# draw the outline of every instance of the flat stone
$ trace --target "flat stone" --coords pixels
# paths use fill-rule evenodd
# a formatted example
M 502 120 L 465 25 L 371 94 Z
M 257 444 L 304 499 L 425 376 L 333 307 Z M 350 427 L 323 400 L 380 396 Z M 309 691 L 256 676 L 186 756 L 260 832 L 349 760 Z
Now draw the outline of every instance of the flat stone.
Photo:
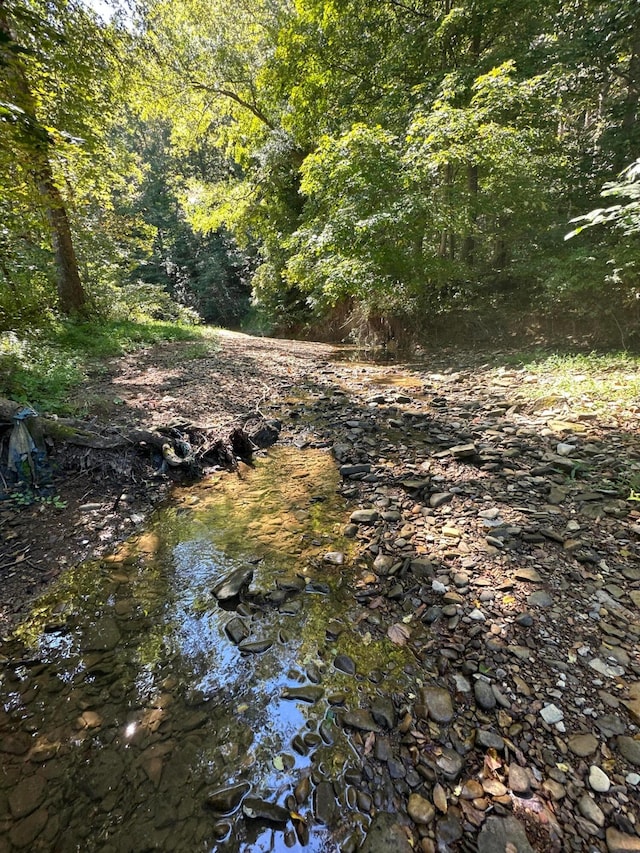
M 314 816 L 319 823 L 326 825 L 332 825 L 336 817 L 338 808 L 332 784 L 326 781 L 321 781 L 317 786 L 314 793 Z
M 241 783 L 234 785 L 215 789 L 208 793 L 206 797 L 206 803 L 208 807 L 221 814 L 227 814 L 233 812 L 239 805 L 243 797 L 250 789 L 249 783 Z
M 540 583 L 544 582 L 537 570 L 533 568 L 524 567 L 516 569 L 514 576 L 516 580 L 534 583 Z
M 608 827 L 606 831 L 606 841 L 608 853 L 640 853 L 640 837 L 623 833 L 612 827 Z
M 605 816 L 603 812 L 590 794 L 585 793 L 578 802 L 578 808 L 583 817 L 593 823 L 600 828 L 604 827 L 605 821 Z
M 212 591 L 214 596 L 221 601 L 227 600 L 236 597 L 244 587 L 250 583 L 253 578 L 254 570 L 248 566 L 247 568 L 239 569 L 232 572 L 215 585 Z
M 12 816 L 16 819 L 25 817 L 36 810 L 41 804 L 45 798 L 46 784 L 45 780 L 39 775 L 34 775 L 21 780 L 9 795 L 9 804 Z
M 372 732 L 380 732 L 381 728 L 374 720 L 369 710 L 359 709 L 352 711 L 346 711 L 342 714 L 341 719 L 343 724 L 361 731 Z
M 481 729 L 477 729 L 475 739 L 476 744 L 486 749 L 495 749 L 498 751 L 503 751 L 505 744 L 504 739 L 499 735 L 491 731 Z
M 289 819 L 290 813 L 286 808 L 255 797 L 248 797 L 243 801 L 242 810 L 245 816 L 250 819 L 265 820 L 273 823 L 282 824 L 286 823 Z
M 324 688 L 312 685 L 306 685 L 304 686 L 295 688 L 291 687 L 284 688 L 281 692 L 281 698 L 290 700 L 307 702 L 313 704 L 320 700 L 324 694 Z
M 396 815 L 384 812 L 380 812 L 374 817 L 364 842 L 358 853 L 414 853 L 413 849 L 402 826 L 398 823 Z
M 596 737 L 590 733 L 585 733 L 572 736 L 568 740 L 568 747 L 573 753 L 580 757 L 586 757 L 595 753 L 598 748 L 599 743 Z
M 453 498 L 453 494 L 449 492 L 445 492 L 441 493 L 435 493 L 430 496 L 429 500 L 429 504 L 431 508 L 437 508 L 445 504 L 450 502 Z
M 477 841 L 478 853 L 535 853 L 527 837 L 524 826 L 515 818 L 511 817 L 503 818 L 490 815 L 485 822 Z
M 435 816 L 435 809 L 433 805 L 430 801 L 418 794 L 414 793 L 409 796 L 407 811 L 412 820 L 417 824 L 422 825 L 426 825 L 432 822 Z
M 352 523 L 366 525 L 375 523 L 379 519 L 379 514 L 376 510 L 370 509 L 355 510 L 350 516 L 350 520 Z
M 475 444 L 471 443 L 465 444 L 457 445 L 449 449 L 449 452 L 454 458 L 459 459 L 469 458 L 475 456 L 477 452 L 477 448 Z
M 611 786 L 611 783 L 609 778 L 603 770 L 596 765 L 591 765 L 588 779 L 590 788 L 599 793 L 604 793 L 608 792 Z
M 603 661 L 599 658 L 595 658 L 589 661 L 589 666 L 598 673 L 609 678 L 616 678 L 624 675 L 625 671 L 624 667 Z
M 116 621 L 110 617 L 104 617 L 93 624 L 89 626 L 84 636 L 82 646 L 85 651 L 109 651 L 115 648 L 119 643 L 121 636 L 120 630 Z
M 615 714 L 607 714 L 597 718 L 595 722 L 597 727 L 603 734 L 606 738 L 624 734 L 626 726 L 623 720 Z
M 341 476 L 348 478 L 360 474 L 365 474 L 371 472 L 371 465 L 367 463 L 363 463 L 359 464 L 345 464 L 339 467 Z
M 618 750 L 625 759 L 633 765 L 640 766 L 640 740 L 632 737 L 624 736 L 619 736 L 616 741 Z
M 225 632 L 231 641 L 237 645 L 245 639 L 246 639 L 249 634 L 249 629 L 245 621 L 238 617 L 233 617 L 225 626 Z
M 436 758 L 436 764 L 448 781 L 452 782 L 456 781 L 463 769 L 464 761 L 462 757 L 452 748 L 444 747 Z
M 437 687 L 425 687 L 421 692 L 423 704 L 427 707 L 429 718 L 438 723 L 447 723 L 452 720 L 454 713 L 451 696 L 446 689 Z
M 550 725 L 558 723 L 564 719 L 564 712 L 554 704 L 549 704 L 540 711 L 542 718 Z
M 238 644 L 238 648 L 241 652 L 249 654 L 260 654 L 268 650 L 273 644 L 273 640 L 264 638 L 266 639 L 252 640 L 244 640 Z
M 543 590 L 537 590 L 529 595 L 527 598 L 527 602 L 529 606 L 534 606 L 544 608 L 551 607 L 553 604 L 553 600 L 549 593 Z

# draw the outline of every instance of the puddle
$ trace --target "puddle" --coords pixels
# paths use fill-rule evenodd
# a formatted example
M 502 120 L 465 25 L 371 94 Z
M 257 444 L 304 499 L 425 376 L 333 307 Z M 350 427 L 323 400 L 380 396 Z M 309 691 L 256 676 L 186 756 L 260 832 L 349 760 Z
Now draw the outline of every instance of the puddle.
M 339 475 L 328 452 L 279 449 L 249 468 L 176 492 L 172 504 L 156 513 L 148 529 L 107 560 L 89 563 L 67 573 L 0 650 L 3 674 L 0 683 L 0 834 L 8 845 L 1 850 L 96 851 L 107 853 L 212 850 L 226 851 L 337 850 L 345 837 L 360 842 L 367 824 L 349 787 L 349 770 L 358 770 L 358 756 L 337 720 L 342 703 L 353 710 L 395 690 L 403 679 L 404 651 L 363 637 L 353 629 L 356 605 L 346 585 L 359 572 L 348 542 L 340 537 L 348 512 L 336 490 Z M 212 591 L 224 579 L 252 576 L 239 597 L 218 601 Z M 333 664 L 349 659 L 356 666 L 355 676 L 337 669 Z M 343 554 L 343 566 L 325 560 L 329 552 Z M 385 670 L 374 679 L 368 677 L 384 660 Z

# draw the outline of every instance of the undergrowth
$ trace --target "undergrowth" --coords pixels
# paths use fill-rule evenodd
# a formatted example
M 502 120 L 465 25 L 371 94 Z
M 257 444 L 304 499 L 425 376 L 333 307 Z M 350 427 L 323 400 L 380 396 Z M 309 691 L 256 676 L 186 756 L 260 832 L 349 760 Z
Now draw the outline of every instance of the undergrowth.
M 26 333 L 6 332 L 0 335 L 0 396 L 33 406 L 37 410 L 63 414 L 71 413 L 68 398 L 69 392 L 86 378 L 88 370 L 95 368 L 102 360 L 165 341 L 189 341 L 180 359 L 201 358 L 215 350 L 215 330 L 206 326 L 187 325 L 175 322 L 154 320 L 134 322 L 126 319 L 91 323 L 59 322 L 45 330 L 36 330 Z
M 519 392 L 532 399 L 556 395 L 565 398 L 570 405 L 577 407 L 584 405 L 595 411 L 603 412 L 614 407 L 636 405 L 640 406 L 640 356 L 626 352 L 608 353 L 565 353 L 536 351 L 509 357 L 508 362 L 522 366 L 534 381 L 521 382 Z

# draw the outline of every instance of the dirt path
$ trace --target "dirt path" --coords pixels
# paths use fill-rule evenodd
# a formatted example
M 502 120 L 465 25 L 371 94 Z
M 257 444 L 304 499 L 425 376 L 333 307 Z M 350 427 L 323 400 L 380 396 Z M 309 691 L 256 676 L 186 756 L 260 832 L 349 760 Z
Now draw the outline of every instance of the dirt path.
M 95 410 L 124 426 L 141 419 L 152 427 L 174 421 L 229 424 L 256 409 L 283 421 L 282 443 L 331 449 L 342 469 L 342 493 L 352 501 L 354 514 L 347 533 L 355 539 L 365 568 L 352 583 L 363 635 L 386 635 L 393 643 L 410 646 L 416 658 L 416 695 L 396 697 L 388 716 L 389 738 L 373 737 L 383 724 L 359 717 L 355 739 L 364 770 L 358 786 L 370 815 L 394 811 L 396 819 L 377 818 L 366 851 L 402 850 L 409 835 L 422 851 L 640 851 L 639 823 L 640 619 L 640 515 L 628 498 L 628 474 L 639 458 L 633 410 L 596 411 L 588 399 L 532 398 L 526 389 L 538 380 L 527 371 L 483 365 L 476 360 L 385 367 L 337 360 L 331 346 L 251 338 L 224 332 L 217 351 L 197 360 L 183 359 L 183 345 L 162 346 L 119 360 L 83 390 Z M 6 628 L 20 616 L 28 600 L 67 565 L 107 550 L 142 524 L 147 511 L 166 493 L 166 483 L 101 480 L 97 471 L 59 485 L 67 509 L 2 514 L 4 602 L 1 624 Z

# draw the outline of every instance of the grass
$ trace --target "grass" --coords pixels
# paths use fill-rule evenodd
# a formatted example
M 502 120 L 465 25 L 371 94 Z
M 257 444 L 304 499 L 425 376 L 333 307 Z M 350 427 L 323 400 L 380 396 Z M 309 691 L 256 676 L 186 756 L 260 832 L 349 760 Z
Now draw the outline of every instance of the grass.
M 521 354 L 509 359 L 510 363 L 523 367 L 536 381 L 522 381 L 519 387 L 520 393 L 531 399 L 557 396 L 565 398 L 570 405 L 578 407 L 585 406 L 596 412 L 603 412 L 640 403 L 640 356 L 625 352 L 572 354 L 535 352 L 528 354 Z
M 210 356 L 216 348 L 216 332 L 212 327 L 188 325 L 167 321 L 150 320 L 141 322 L 123 321 L 107 321 L 99 323 L 81 323 L 61 322 L 45 331 L 36 331 L 21 336 L 11 333 L 0 334 L 0 395 L 51 413 L 67 414 L 73 411 L 68 402 L 69 393 L 86 378 L 88 370 L 97 368 L 102 360 L 162 342 L 185 342 L 185 346 L 179 357 L 183 361 Z

